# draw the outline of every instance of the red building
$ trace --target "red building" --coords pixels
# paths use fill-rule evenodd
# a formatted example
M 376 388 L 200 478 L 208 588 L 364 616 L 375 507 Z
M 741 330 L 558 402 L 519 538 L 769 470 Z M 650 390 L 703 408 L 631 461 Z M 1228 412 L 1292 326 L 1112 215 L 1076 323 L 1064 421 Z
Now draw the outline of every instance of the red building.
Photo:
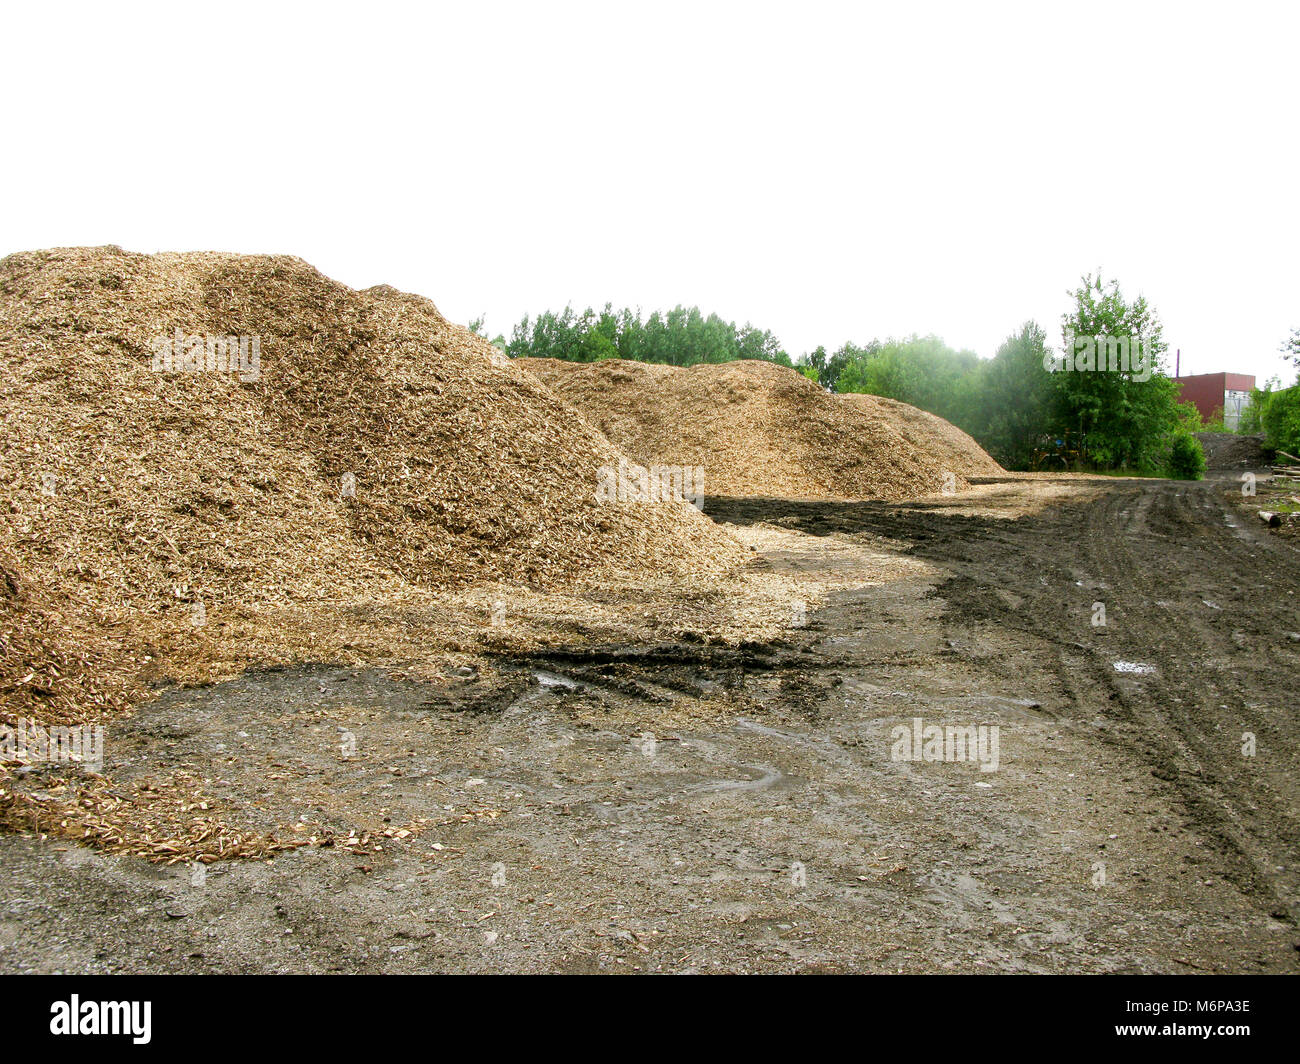
M 1181 388 L 1180 401 L 1193 403 L 1207 422 L 1222 412 L 1226 428 L 1236 429 L 1241 411 L 1249 400 L 1250 391 L 1255 387 L 1255 377 L 1251 375 L 1223 372 L 1187 376 L 1178 378 Z

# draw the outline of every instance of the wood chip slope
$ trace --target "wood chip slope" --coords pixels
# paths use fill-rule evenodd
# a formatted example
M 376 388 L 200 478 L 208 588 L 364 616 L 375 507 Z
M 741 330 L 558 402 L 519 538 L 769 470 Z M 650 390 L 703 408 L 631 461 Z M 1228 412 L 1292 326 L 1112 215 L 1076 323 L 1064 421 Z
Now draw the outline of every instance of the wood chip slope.
M 846 393 L 838 397 L 845 402 L 884 420 L 914 447 L 937 458 L 943 465 L 961 477 L 999 475 L 1006 472 L 970 435 L 942 417 L 895 399 L 859 393 Z
M 135 254 L 109 247 L 36 251 L 0 259 L 0 697 L 0 716 L 35 715 L 46 722 L 97 717 L 121 704 L 146 666 L 197 640 L 221 643 L 221 624 L 194 628 L 198 604 L 218 618 L 243 607 L 334 610 L 412 588 L 458 588 L 495 580 L 544 589 L 636 570 L 692 578 L 727 573 L 745 554 L 740 546 L 685 502 L 600 506 L 595 496 L 599 466 L 618 463 L 622 453 L 531 375 L 497 359 L 488 343 L 446 320 L 429 300 L 382 286 L 359 292 L 329 279 L 298 258 L 210 253 Z M 182 334 L 258 337 L 261 357 L 256 381 L 223 371 L 163 373 L 154 369 L 155 340 Z M 328 643 L 309 647 L 312 658 L 329 657 Z
M 754 360 L 684 368 L 617 360 L 578 364 L 551 359 L 518 359 L 515 363 L 532 373 L 570 403 L 616 444 L 644 463 L 703 466 L 705 490 L 709 495 L 819 499 L 911 499 L 942 491 L 946 474 L 953 473 L 952 487 L 965 488 L 964 473 L 998 468 L 972 441 L 959 445 L 960 430 L 941 432 L 924 419 L 945 423 L 921 412 L 902 404 L 856 402 L 831 394 L 792 369 Z M 953 461 L 958 452 L 968 457 L 962 465 Z

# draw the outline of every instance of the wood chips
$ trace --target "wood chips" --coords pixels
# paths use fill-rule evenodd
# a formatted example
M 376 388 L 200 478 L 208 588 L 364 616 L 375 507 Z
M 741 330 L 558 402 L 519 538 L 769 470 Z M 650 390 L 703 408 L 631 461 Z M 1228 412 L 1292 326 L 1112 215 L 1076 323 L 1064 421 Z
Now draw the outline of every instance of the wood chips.
M 910 499 L 967 486 L 964 476 L 1001 470 L 973 441 L 947 422 L 906 405 L 873 397 L 832 395 L 794 370 L 755 360 L 684 368 L 616 360 L 577 364 L 551 359 L 521 359 L 516 361 L 570 403 L 617 445 L 643 463 L 703 467 L 706 495 L 816 499 Z
M 963 477 L 1002 475 L 1005 471 L 972 437 L 950 422 L 936 415 L 895 399 L 859 393 L 846 393 L 839 397 L 841 401 L 857 407 L 867 415 L 882 419 L 916 450 L 934 457 L 946 468 Z
M 384 666 L 434 681 L 475 655 L 574 642 L 674 638 L 732 641 L 770 637 L 790 623 L 792 603 L 813 605 L 826 590 L 754 563 L 751 548 L 679 499 L 610 506 L 597 501 L 598 472 L 625 459 L 704 466 L 706 493 L 899 498 L 939 490 L 944 467 L 879 417 L 852 408 L 791 371 L 757 362 L 683 370 L 618 363 L 587 367 L 511 364 L 424 299 L 383 287 L 355 292 L 294 258 L 205 253 L 142 255 L 111 247 L 30 252 L 0 262 L 0 725 L 28 719 L 44 727 L 111 721 L 166 684 L 214 682 L 256 666 L 314 662 Z M 302 845 L 337 845 L 359 854 L 384 845 L 378 837 L 270 834 L 204 799 L 204 781 L 161 763 L 148 785 L 125 787 L 80 765 L 0 763 L 0 827 L 52 835 L 165 863 L 268 856 Z M 255 373 L 234 371 L 219 358 L 171 372 L 159 342 L 231 337 L 259 355 Z
M 109 717 L 158 680 L 196 681 L 235 674 L 253 662 L 338 659 L 347 641 L 335 621 L 350 609 L 495 582 L 522 588 L 572 587 L 649 574 L 660 579 L 714 579 L 743 561 L 744 550 L 688 504 L 668 502 L 612 507 L 596 502 L 597 471 L 623 455 L 528 374 L 496 360 L 488 343 L 444 319 L 431 302 L 384 287 L 358 292 L 331 281 L 298 259 L 207 253 L 145 255 L 98 247 L 22 253 L 0 261 L 0 670 L 0 721 L 28 715 L 48 724 Z M 255 337 L 261 348 L 256 381 L 228 371 L 158 372 L 155 344 L 178 330 L 185 336 Z

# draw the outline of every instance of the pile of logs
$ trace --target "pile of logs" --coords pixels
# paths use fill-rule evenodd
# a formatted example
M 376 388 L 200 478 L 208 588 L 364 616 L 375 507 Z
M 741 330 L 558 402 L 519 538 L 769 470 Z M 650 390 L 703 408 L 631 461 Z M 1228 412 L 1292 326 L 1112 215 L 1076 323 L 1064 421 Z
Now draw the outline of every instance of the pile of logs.
M 1276 465 L 1272 467 L 1272 481 L 1291 482 L 1300 481 L 1300 458 L 1279 449 L 1278 455 L 1297 464 L 1291 465 Z M 1300 519 L 1300 512 L 1284 512 L 1260 510 L 1257 516 L 1272 528 L 1279 528 L 1284 522 L 1289 523 Z M 1289 500 L 1300 505 L 1300 496 L 1292 495 Z
M 1283 451 L 1277 451 L 1278 455 L 1296 464 L 1286 465 L 1280 465 L 1276 464 L 1272 466 L 1273 480 L 1294 481 L 1300 480 L 1300 458 Z

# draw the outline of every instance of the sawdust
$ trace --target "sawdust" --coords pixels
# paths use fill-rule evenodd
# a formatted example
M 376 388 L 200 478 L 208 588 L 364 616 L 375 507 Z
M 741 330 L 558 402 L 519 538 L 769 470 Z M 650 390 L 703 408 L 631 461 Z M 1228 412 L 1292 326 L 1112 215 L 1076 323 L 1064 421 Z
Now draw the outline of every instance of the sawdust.
M 999 470 L 969 459 L 961 467 L 951 457 L 961 450 L 952 435 L 914 429 L 908 417 L 883 404 L 857 403 L 829 393 L 793 370 L 757 360 L 683 368 L 616 360 L 582 364 L 549 359 L 519 359 L 515 363 L 542 380 L 611 439 L 641 462 L 703 467 L 706 495 L 808 499 L 909 499 L 966 487 L 965 468 Z M 945 444 L 928 451 L 911 437 Z
M 337 620 L 346 609 L 422 598 L 428 610 L 443 604 L 436 594 L 497 582 L 506 587 L 553 588 L 630 579 L 702 580 L 728 572 L 744 559 L 743 549 L 689 505 L 672 501 L 603 506 L 595 498 L 598 470 L 623 456 L 528 375 L 495 360 L 489 344 L 443 318 L 431 302 L 384 287 L 358 292 L 331 281 L 298 259 L 208 253 L 144 255 L 99 247 L 25 253 L 0 261 L 0 478 L 1 662 L 0 711 L 12 717 L 42 702 L 46 720 L 97 718 L 159 680 L 197 681 L 230 675 L 252 662 L 322 659 L 350 650 Z M 185 336 L 257 338 L 257 371 L 158 372 L 158 344 L 179 331 Z
M 845 393 L 839 397 L 842 401 L 883 419 L 912 446 L 923 453 L 933 456 L 946 468 L 963 477 L 1002 474 L 1004 470 L 972 437 L 945 419 L 895 399 L 859 393 Z

